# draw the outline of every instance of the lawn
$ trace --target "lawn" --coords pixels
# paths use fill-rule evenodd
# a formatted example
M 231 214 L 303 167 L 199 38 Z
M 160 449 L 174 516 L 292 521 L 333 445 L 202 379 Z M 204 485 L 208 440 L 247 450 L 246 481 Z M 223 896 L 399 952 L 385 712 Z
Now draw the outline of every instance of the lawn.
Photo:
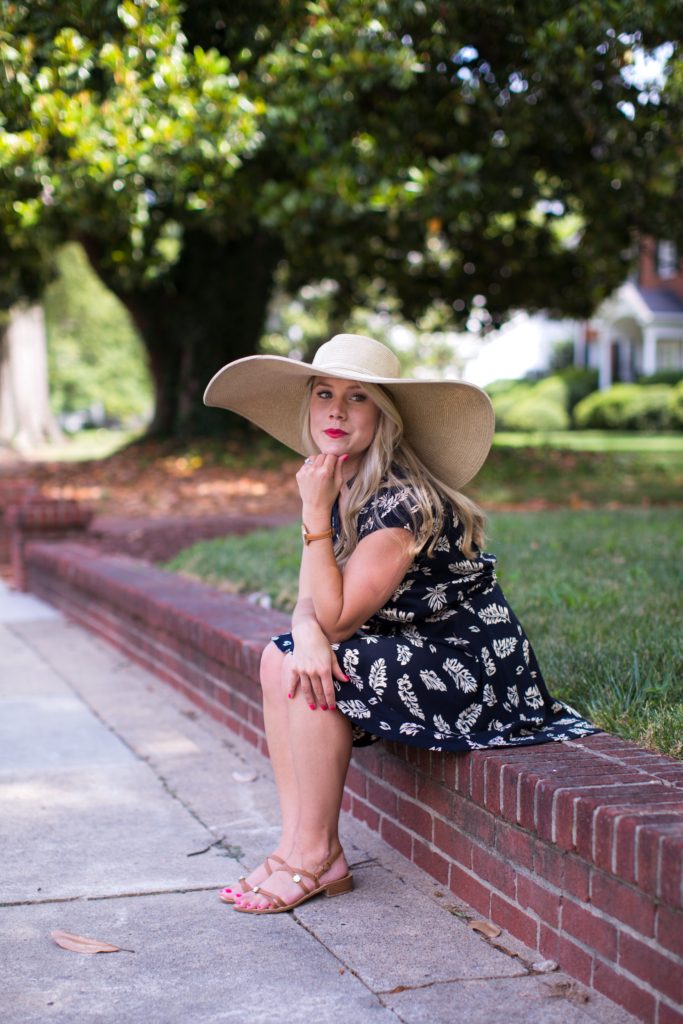
M 499 556 L 499 577 L 509 599 L 524 624 L 535 647 L 551 692 L 571 703 L 600 726 L 652 748 L 683 758 L 683 602 L 679 556 L 683 539 L 683 520 L 678 509 L 660 508 L 617 510 L 557 510 L 538 512 L 496 512 L 490 517 L 488 547 Z M 295 594 L 301 541 L 298 524 L 271 531 L 201 543 L 183 552 L 167 566 L 241 593 L 268 595 L 276 607 L 291 609 Z

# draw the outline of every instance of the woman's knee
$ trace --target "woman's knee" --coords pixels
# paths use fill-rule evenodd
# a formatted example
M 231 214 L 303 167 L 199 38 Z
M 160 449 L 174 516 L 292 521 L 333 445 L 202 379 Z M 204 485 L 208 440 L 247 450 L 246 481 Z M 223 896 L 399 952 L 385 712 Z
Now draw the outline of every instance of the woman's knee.
M 260 669 L 260 683 L 265 693 L 279 692 L 282 688 L 282 665 L 285 656 L 273 642 L 270 642 L 264 650 L 261 658 Z

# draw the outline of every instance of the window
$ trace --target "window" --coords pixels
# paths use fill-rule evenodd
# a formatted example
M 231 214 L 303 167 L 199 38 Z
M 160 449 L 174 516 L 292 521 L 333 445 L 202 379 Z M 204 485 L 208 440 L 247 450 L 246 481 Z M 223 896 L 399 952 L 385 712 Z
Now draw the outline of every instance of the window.
M 656 271 L 658 276 L 665 279 L 676 277 L 679 271 L 679 257 L 676 244 L 672 241 L 668 240 L 662 240 L 657 242 L 656 249 Z

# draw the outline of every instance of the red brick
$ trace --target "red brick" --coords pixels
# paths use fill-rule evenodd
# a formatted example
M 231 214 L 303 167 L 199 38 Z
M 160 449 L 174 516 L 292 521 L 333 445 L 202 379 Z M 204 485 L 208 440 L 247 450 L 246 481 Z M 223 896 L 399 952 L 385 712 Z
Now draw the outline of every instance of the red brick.
M 518 905 L 507 900 L 493 891 L 491 898 L 490 920 L 535 950 L 537 944 L 538 928 L 538 923 L 533 917 L 523 911 Z
M 654 1022 L 656 1018 L 656 1003 L 654 997 L 648 992 L 623 975 L 618 969 L 597 959 L 593 974 L 593 987 L 604 995 L 644 1022 Z
M 516 899 L 522 909 L 530 909 L 544 921 L 555 928 L 559 926 L 559 915 L 561 896 L 560 891 L 543 884 L 541 879 L 538 883 L 526 875 L 518 874 L 516 881 Z
M 450 868 L 449 888 L 455 895 L 484 916 L 489 917 L 491 898 L 491 890 L 470 874 L 464 871 L 457 865 L 451 863 Z
M 380 833 L 383 839 L 391 846 L 408 859 L 412 858 L 412 838 L 411 834 L 388 818 L 384 817 L 381 820 L 381 826 Z
M 665 835 L 661 840 L 659 894 L 663 900 L 673 906 L 679 907 L 683 905 L 683 818 L 677 834 Z
M 660 953 L 649 944 L 633 937 L 624 931 L 620 936 L 619 949 L 619 966 L 647 983 L 655 990 L 665 995 L 675 1003 L 683 1003 L 683 974 L 680 961 Z
M 616 960 L 617 950 L 617 931 L 614 925 L 601 916 L 599 911 L 591 912 L 586 905 L 580 905 L 565 896 L 562 906 L 562 930 L 579 940 L 583 945 L 595 950 L 604 955 L 607 959 Z
M 398 799 L 394 790 L 373 779 L 369 778 L 367 781 L 367 800 L 371 806 L 391 817 L 396 818 L 397 813 Z
M 349 792 L 344 791 L 342 797 L 341 807 L 342 811 L 346 812 L 350 812 L 352 807 L 352 798 Z
M 443 885 L 448 885 L 450 863 L 435 850 L 416 837 L 413 837 L 413 853 L 412 858 L 415 863 Z
M 466 797 L 470 797 L 471 789 L 472 756 L 468 754 L 455 755 L 453 786 L 456 791 Z
M 563 888 L 572 896 L 579 901 L 586 902 L 589 897 L 590 871 L 588 865 L 578 857 L 568 854 L 565 858 L 563 872 Z
M 366 797 L 367 789 L 367 777 L 359 768 L 352 764 L 348 767 L 345 784 L 347 789 L 362 798 Z
M 660 896 L 662 880 L 661 863 L 661 850 L 664 837 L 671 836 L 678 838 L 681 834 L 681 819 L 676 815 L 667 820 L 667 815 L 657 815 L 656 818 L 649 817 L 643 820 L 637 829 L 636 842 L 636 881 L 642 889 L 654 896 Z M 680 886 L 680 865 L 676 874 Z M 676 904 L 680 907 L 680 888 Z
M 593 958 L 590 952 L 583 949 L 570 940 L 567 936 L 561 934 L 557 936 L 556 953 L 555 957 L 561 969 L 565 971 L 586 985 L 590 985 L 593 965 Z
M 473 848 L 472 868 L 475 873 L 486 881 L 490 883 L 492 888 L 497 890 L 512 898 L 515 896 L 515 880 L 516 876 L 514 868 L 494 852 L 475 844 Z
M 555 887 L 562 888 L 564 880 L 564 866 L 567 855 L 546 844 L 538 843 L 534 851 L 534 872 Z
M 495 848 L 501 856 L 524 868 L 531 869 L 533 864 L 535 841 L 533 836 L 499 819 L 495 823 Z
M 483 769 L 485 784 L 485 795 L 484 804 L 487 809 L 496 815 L 500 812 L 501 802 L 501 767 L 500 762 L 496 759 L 489 759 L 484 762 Z
M 434 845 L 446 855 L 450 860 L 454 861 L 467 868 L 472 868 L 473 845 L 472 841 L 458 829 L 436 818 L 434 824 Z
M 683 959 L 683 912 L 679 912 L 661 905 L 657 907 L 655 933 L 658 943 L 682 959 Z
M 658 1015 L 658 1024 L 683 1024 L 683 1007 L 674 1007 L 660 1000 Z
M 502 767 L 501 774 L 501 808 L 500 812 L 503 818 L 516 824 L 519 819 L 519 798 L 520 776 L 516 766 L 507 764 Z
M 654 935 L 654 903 L 639 891 L 615 878 L 600 872 L 593 871 L 591 875 L 590 888 L 591 903 L 598 909 L 628 925 L 641 934 L 649 937 Z
M 403 764 L 396 758 L 388 757 L 383 764 L 382 777 L 383 781 L 396 788 L 399 792 L 412 797 L 416 796 L 416 774 L 413 768 L 407 765 Z
M 555 819 L 555 809 L 559 787 L 556 779 L 550 780 L 540 779 L 534 788 L 533 805 L 533 827 L 539 836 L 549 842 L 556 842 L 557 823 Z M 568 823 L 569 831 L 569 840 L 561 845 L 565 848 L 571 848 L 571 828 L 572 822 L 570 814 Z M 565 822 L 559 822 L 561 832 L 564 828 Z
M 445 779 L 445 765 L 447 755 L 441 752 L 433 751 L 431 761 L 431 777 L 436 782 L 442 783 Z
M 450 813 L 452 795 L 444 786 L 439 784 L 428 778 L 421 778 L 418 781 L 417 797 L 422 804 L 426 805 L 443 817 L 448 817 Z
M 494 836 L 495 820 L 493 816 L 469 801 L 454 797 L 452 808 L 452 820 L 465 833 L 472 836 L 488 846 L 493 846 Z
M 433 830 L 433 815 L 415 802 L 399 796 L 397 820 L 405 827 L 416 833 L 428 842 L 432 842 Z
M 379 831 L 380 814 L 375 809 L 368 806 L 364 801 L 360 800 L 353 796 L 351 812 L 353 816 L 364 822 L 374 831 Z

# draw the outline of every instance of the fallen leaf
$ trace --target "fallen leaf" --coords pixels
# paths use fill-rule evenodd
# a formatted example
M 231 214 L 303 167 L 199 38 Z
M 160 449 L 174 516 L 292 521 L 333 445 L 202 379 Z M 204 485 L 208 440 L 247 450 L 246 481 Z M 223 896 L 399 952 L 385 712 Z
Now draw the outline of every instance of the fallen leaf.
M 520 954 L 518 952 L 511 949 L 500 943 L 491 942 L 491 946 L 496 949 L 513 958 L 515 957 L 519 958 Z
M 538 973 L 549 973 L 558 970 L 558 963 L 552 960 L 548 959 L 533 963 L 531 966 L 532 970 Z
M 409 990 L 410 986 L 402 985 L 398 985 L 386 994 L 394 994 Z
M 578 1004 L 589 1002 L 590 997 L 584 989 L 573 981 L 567 980 L 558 980 L 544 986 L 548 992 L 550 997 L 565 998 Z
M 474 920 L 469 923 L 470 928 L 484 935 L 489 938 L 495 938 L 501 934 L 501 929 L 490 922 L 482 920 Z
M 233 771 L 232 776 L 233 780 L 239 783 L 246 783 L 255 781 L 258 777 L 256 772 L 250 771 Z
M 122 951 L 133 952 L 133 950 L 125 950 L 121 947 L 99 940 L 59 930 L 55 930 L 51 932 L 51 936 L 55 943 L 62 948 L 79 953 L 89 954 L 115 952 Z

